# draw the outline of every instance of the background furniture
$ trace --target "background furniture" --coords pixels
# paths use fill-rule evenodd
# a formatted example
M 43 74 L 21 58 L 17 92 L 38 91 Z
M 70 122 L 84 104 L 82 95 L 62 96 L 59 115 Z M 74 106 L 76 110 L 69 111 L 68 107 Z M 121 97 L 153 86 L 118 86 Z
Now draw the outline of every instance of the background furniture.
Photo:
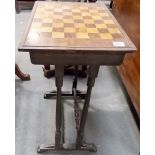
M 32 9 L 33 6 L 35 1 L 40 1 L 38 0 L 15 0 L 15 3 L 16 13 L 19 13 L 21 8 L 22 10 L 23 8 L 26 9 Z M 88 2 L 86 1 L 91 2 L 95 2 L 98 0 L 84 0 L 84 2 Z M 72 1 L 81 2 L 81 0 L 80 0 L 74 0 Z M 57 1 L 59 0 L 54 0 Z M 41 0 L 43 1 L 45 0 Z
M 132 54 L 127 54 L 122 65 L 119 68 L 118 66 L 118 71 L 128 92 L 129 96 L 130 96 L 137 113 L 140 117 L 140 0 L 113 0 L 113 3 L 112 12 L 121 25 L 127 33 L 138 49 L 136 53 Z
M 22 72 L 17 64 L 15 64 L 15 73 L 21 80 L 26 81 L 30 80 L 30 75 L 29 74 L 25 74 Z

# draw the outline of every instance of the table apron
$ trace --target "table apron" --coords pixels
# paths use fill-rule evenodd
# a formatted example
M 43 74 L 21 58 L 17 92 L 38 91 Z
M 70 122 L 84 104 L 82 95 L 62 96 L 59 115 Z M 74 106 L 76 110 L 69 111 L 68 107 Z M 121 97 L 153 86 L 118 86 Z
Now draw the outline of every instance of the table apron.
M 125 54 L 106 54 L 102 55 L 86 54 L 67 54 L 48 54 L 40 53 L 30 52 L 30 57 L 32 64 L 44 65 L 49 64 L 53 65 L 57 64 L 72 65 L 120 65 L 122 62 L 124 58 Z

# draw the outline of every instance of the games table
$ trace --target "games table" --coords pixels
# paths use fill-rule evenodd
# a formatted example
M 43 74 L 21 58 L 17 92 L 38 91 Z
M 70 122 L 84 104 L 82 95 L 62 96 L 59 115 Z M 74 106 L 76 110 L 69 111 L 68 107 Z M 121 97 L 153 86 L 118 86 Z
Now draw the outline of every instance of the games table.
M 136 51 L 136 48 L 113 16 L 104 4 L 105 3 L 89 3 L 67 2 L 45 2 L 37 1 L 35 4 L 33 9 L 23 36 L 20 43 L 18 51 L 29 52 L 31 61 L 33 64 L 40 65 L 49 65 L 47 64 L 55 65 L 55 74 L 57 91 L 48 93 L 43 97 L 48 98 L 52 96 L 57 96 L 56 101 L 56 120 L 55 145 L 41 145 L 37 148 L 39 153 L 50 150 L 80 150 L 97 151 L 96 145 L 84 142 L 83 138 L 90 100 L 92 88 L 94 85 L 99 69 L 99 65 L 120 65 L 122 62 L 126 53 L 130 53 Z M 64 131 L 63 105 L 61 101 L 61 96 L 73 96 L 74 100 L 75 122 L 76 122 L 77 136 L 75 144 L 65 144 Z M 64 66 L 67 65 L 75 65 L 75 75 L 71 92 L 61 92 L 63 82 Z M 78 65 L 85 65 L 89 66 L 87 88 L 86 93 L 76 89 L 77 83 L 77 77 Z M 80 109 L 77 99 L 79 97 L 85 101 L 82 109 Z

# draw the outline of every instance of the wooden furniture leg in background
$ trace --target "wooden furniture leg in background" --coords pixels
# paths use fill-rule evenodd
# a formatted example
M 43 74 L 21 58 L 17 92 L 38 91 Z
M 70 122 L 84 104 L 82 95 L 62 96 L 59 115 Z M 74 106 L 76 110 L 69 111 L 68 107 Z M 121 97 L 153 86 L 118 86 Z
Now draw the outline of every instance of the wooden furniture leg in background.
M 19 5 L 17 0 L 15 0 L 15 7 L 16 13 L 19 13 L 20 12 Z
M 51 70 L 50 65 L 44 65 L 43 69 L 44 75 L 46 78 L 50 78 L 55 76 L 55 69 L 54 68 L 52 69 Z M 68 65 L 64 66 L 64 75 L 74 75 L 75 68 L 74 67 L 76 66 L 72 65 Z M 83 65 L 82 64 L 81 69 L 78 70 L 78 76 L 84 78 L 88 77 L 87 76 L 87 66 Z
M 110 5 L 111 10 L 113 5 L 113 0 L 111 0 Z
M 26 81 L 30 80 L 30 75 L 29 74 L 25 74 L 22 72 L 17 64 L 15 64 L 15 73 L 21 80 Z

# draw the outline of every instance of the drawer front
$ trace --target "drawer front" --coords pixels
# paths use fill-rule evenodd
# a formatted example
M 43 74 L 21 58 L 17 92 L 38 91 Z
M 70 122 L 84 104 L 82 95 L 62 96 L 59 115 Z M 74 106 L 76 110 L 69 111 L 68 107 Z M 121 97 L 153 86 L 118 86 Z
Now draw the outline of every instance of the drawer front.
M 116 55 L 102 55 L 84 54 L 80 55 L 72 54 L 53 54 L 47 54 L 37 53 L 33 52 L 32 54 L 30 51 L 30 56 L 32 64 L 49 64 L 53 65 L 56 64 L 73 65 L 79 64 L 80 65 L 89 65 L 93 64 L 104 65 L 117 65 L 121 64 L 124 58 L 124 54 Z

